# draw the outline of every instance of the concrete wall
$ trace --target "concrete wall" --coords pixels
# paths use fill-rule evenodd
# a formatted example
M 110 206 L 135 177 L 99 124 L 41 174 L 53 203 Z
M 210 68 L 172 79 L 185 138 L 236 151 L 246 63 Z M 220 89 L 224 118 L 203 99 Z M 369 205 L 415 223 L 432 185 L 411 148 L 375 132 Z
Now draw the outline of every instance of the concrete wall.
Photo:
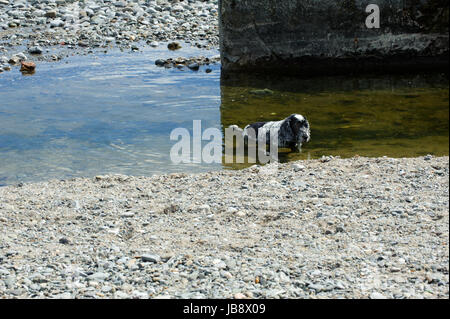
M 320 73 L 324 74 L 369 71 L 420 70 L 438 69 L 448 65 L 449 42 L 448 37 L 448 26 L 449 4 L 448 0 L 266 0 L 219 0 L 222 65 L 224 72 L 243 71 L 250 72 L 302 74 Z M 380 7 L 381 24 L 379 29 L 367 29 L 365 22 L 368 15 L 365 11 L 368 4 L 376 4 Z

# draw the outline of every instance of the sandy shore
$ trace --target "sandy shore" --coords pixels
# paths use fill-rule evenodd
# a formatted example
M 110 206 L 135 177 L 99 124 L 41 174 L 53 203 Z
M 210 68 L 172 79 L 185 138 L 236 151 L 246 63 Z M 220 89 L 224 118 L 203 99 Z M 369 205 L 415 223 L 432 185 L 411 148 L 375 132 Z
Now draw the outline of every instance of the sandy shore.
M 177 174 L 149 177 L 107 176 L 0 187 L 0 297 L 53 298 L 392 298 L 449 298 L 449 214 L 449 157 L 428 157 L 400 159 L 380 158 L 326 159 L 250 168 L 242 171 L 221 171 L 195 175 Z

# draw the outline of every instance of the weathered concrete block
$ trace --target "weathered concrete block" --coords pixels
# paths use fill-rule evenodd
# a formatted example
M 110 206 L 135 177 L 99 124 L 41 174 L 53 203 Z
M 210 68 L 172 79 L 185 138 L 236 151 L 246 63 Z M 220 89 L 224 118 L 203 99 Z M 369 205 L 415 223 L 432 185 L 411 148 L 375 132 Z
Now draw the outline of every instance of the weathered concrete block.
M 241 71 L 275 73 L 303 74 L 318 73 L 327 74 L 354 71 L 393 71 L 399 69 L 420 69 L 441 68 L 448 65 L 449 42 L 448 29 L 449 0 L 280 0 L 219 0 L 222 65 L 224 72 Z M 380 11 L 380 28 L 367 29 L 366 20 L 370 13 L 366 13 L 366 7 L 370 4 L 378 4 Z

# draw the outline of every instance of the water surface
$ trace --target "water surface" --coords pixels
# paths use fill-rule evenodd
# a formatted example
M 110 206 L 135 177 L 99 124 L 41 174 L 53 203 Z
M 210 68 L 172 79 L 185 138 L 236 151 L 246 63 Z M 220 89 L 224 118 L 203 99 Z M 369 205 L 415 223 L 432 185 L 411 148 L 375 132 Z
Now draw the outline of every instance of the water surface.
M 226 125 L 237 124 L 243 127 L 247 123 L 285 118 L 293 113 L 300 113 L 307 117 L 311 126 L 311 142 L 305 145 L 301 153 L 292 152 L 288 150 L 280 150 L 280 161 L 288 161 L 313 158 L 330 155 L 344 157 L 361 156 L 376 157 L 380 156 L 401 157 L 415 157 L 430 154 L 440 156 L 449 154 L 449 86 L 447 74 L 409 74 L 411 75 L 342 77 L 320 77 L 304 79 L 286 77 L 278 78 L 237 77 L 222 80 L 222 97 L 221 114 L 222 124 Z M 274 93 L 262 94 L 262 87 L 270 89 Z M 249 165 L 230 165 L 236 168 Z
M 39 63 L 37 71 L 33 76 L 23 76 L 16 70 L 0 74 L 0 185 L 34 181 L 113 173 L 149 176 L 153 174 L 183 171 L 197 172 L 223 168 L 218 164 L 172 164 L 168 155 L 174 142 L 169 140 L 170 131 L 178 127 L 192 129 L 192 120 L 202 120 L 203 128 L 211 127 L 222 128 L 232 124 L 243 126 L 251 122 L 282 119 L 292 113 L 302 113 L 311 122 L 312 139 L 299 154 L 281 150 L 280 157 L 282 161 L 319 157 L 323 155 L 409 157 L 429 154 L 448 155 L 449 132 L 448 127 L 448 77 L 444 75 L 413 75 L 389 77 L 362 77 L 356 78 L 334 77 L 308 79 L 244 77 L 220 78 L 220 66 L 212 66 L 212 73 L 206 73 L 204 66 L 197 72 L 159 68 L 154 65 L 155 59 L 181 56 L 216 55 L 218 52 L 185 48 L 174 53 L 163 49 L 146 49 L 137 53 L 114 51 L 83 56 L 74 56 L 57 63 Z M 260 95 L 256 89 L 272 89 L 272 94 Z M 228 168 L 240 168 L 244 165 L 223 165 Z

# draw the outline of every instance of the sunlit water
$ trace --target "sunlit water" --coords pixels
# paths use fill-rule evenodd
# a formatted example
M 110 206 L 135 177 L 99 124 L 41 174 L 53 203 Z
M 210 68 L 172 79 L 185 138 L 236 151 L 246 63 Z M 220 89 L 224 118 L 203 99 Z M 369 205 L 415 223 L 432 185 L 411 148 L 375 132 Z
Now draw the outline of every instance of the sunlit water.
M 401 157 L 414 157 L 430 154 L 438 156 L 449 155 L 449 83 L 447 74 L 356 77 L 331 77 L 306 79 L 282 78 L 235 78 L 222 81 L 222 92 L 221 119 L 223 125 L 237 124 L 242 126 L 250 122 L 281 119 L 293 113 L 305 114 L 311 125 L 311 141 L 304 146 L 301 153 L 293 152 L 289 150 L 280 150 L 280 161 L 288 161 L 315 158 L 329 155 L 345 157 L 360 156 L 376 157 L 380 156 Z M 265 95 L 255 94 L 254 86 L 261 88 L 265 86 L 273 90 L 273 94 Z M 234 165 L 229 166 L 237 169 L 247 165 Z
M 312 139 L 299 154 L 281 150 L 280 161 L 319 157 L 323 155 L 360 156 L 391 156 L 448 155 L 449 130 L 448 125 L 449 100 L 448 79 L 446 75 L 363 78 L 268 79 L 258 78 L 234 78 L 220 80 L 220 65 L 209 66 L 213 71 L 207 75 L 203 66 L 198 72 L 159 68 L 154 65 L 155 59 L 181 56 L 214 55 L 218 52 L 189 49 L 173 52 L 161 49 L 146 49 L 138 53 L 114 52 L 71 57 L 56 63 L 39 63 L 37 71 L 33 76 L 22 76 L 17 69 L 0 74 L 0 185 L 24 182 L 114 173 L 148 176 L 159 173 L 208 171 L 225 167 L 239 168 L 243 165 L 197 164 L 173 164 L 170 159 L 170 150 L 174 143 L 169 137 L 173 128 L 182 127 L 192 130 L 192 120 L 202 120 L 202 128 L 215 127 L 221 129 L 231 124 L 245 125 L 256 121 L 281 119 L 292 113 L 302 113 L 311 123 Z M 253 90 L 270 88 L 274 94 L 261 95 Z

